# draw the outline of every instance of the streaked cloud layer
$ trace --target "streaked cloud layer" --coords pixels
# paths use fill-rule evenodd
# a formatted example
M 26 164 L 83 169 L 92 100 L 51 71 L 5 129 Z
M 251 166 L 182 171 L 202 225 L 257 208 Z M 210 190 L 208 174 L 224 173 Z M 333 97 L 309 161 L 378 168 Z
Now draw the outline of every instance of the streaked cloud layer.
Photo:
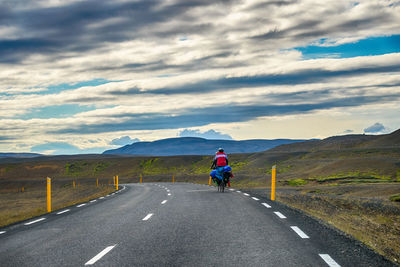
M 189 0 L 131 1 L 126 0 L 60 1 L 56 0 L 14 1 L 0 2 L 0 151 L 43 151 L 61 153 L 80 153 L 96 151 L 116 145 L 115 140 L 150 140 L 177 136 L 183 133 L 204 133 L 211 131 L 237 139 L 264 138 L 316 138 L 348 132 L 359 133 L 378 122 L 387 130 L 399 128 L 400 70 L 400 1 L 313 1 L 309 0 L 287 1 L 193 1 Z

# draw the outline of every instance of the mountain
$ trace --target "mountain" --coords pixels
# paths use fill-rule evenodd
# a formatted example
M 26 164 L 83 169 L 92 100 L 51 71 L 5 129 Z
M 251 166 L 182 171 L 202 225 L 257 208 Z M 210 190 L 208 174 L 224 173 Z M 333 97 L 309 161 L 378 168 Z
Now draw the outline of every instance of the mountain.
M 271 149 L 271 152 L 306 152 L 328 150 L 335 150 L 358 149 L 391 148 L 400 148 L 400 129 L 389 134 L 379 135 L 353 135 L 335 136 L 320 140 L 314 140 L 302 142 L 298 142 L 294 144 L 285 144 Z
M 33 153 L 0 153 L 0 158 L 31 158 L 35 157 L 42 156 L 41 154 Z
M 223 147 L 226 153 L 251 153 L 264 151 L 283 144 L 287 144 L 305 141 L 303 140 L 282 139 L 268 140 L 259 139 L 238 141 L 230 140 L 212 140 L 194 137 L 182 137 L 180 138 L 172 138 L 149 142 L 139 142 L 124 146 L 120 148 L 106 151 L 102 154 L 114 154 L 118 155 L 122 154 L 135 155 L 162 156 L 183 155 L 213 155 L 219 147 Z

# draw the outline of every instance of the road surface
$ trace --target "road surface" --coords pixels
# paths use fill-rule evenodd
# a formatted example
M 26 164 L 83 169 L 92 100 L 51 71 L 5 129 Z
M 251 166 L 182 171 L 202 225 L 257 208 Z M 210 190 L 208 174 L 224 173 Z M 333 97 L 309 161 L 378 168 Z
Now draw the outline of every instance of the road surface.
M 7 227 L 0 230 L 0 266 L 174 266 L 394 266 L 392 263 L 356 242 L 306 216 L 279 203 L 269 201 L 265 197 L 234 189 L 219 194 L 215 187 L 185 183 L 144 183 L 144 184 L 125 184 L 118 193 L 77 205 Z

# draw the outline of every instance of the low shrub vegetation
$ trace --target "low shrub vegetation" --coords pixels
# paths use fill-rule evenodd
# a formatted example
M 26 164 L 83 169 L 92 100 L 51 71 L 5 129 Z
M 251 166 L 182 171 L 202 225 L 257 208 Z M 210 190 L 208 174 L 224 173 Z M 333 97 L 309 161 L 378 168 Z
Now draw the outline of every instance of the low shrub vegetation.
M 389 197 L 390 201 L 396 202 L 400 202 L 400 193 L 396 194 L 395 194 Z
M 308 181 L 301 179 L 291 179 L 293 180 L 288 180 L 287 183 L 288 185 L 293 186 L 300 186 L 304 185 L 308 183 Z

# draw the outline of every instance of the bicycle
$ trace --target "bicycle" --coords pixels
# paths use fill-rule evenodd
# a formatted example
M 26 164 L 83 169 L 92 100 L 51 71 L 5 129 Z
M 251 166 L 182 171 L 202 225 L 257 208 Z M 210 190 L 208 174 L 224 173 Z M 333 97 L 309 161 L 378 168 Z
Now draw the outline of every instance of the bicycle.
M 225 179 L 221 180 L 218 180 L 218 192 L 224 192 L 225 186 L 226 186 Z

